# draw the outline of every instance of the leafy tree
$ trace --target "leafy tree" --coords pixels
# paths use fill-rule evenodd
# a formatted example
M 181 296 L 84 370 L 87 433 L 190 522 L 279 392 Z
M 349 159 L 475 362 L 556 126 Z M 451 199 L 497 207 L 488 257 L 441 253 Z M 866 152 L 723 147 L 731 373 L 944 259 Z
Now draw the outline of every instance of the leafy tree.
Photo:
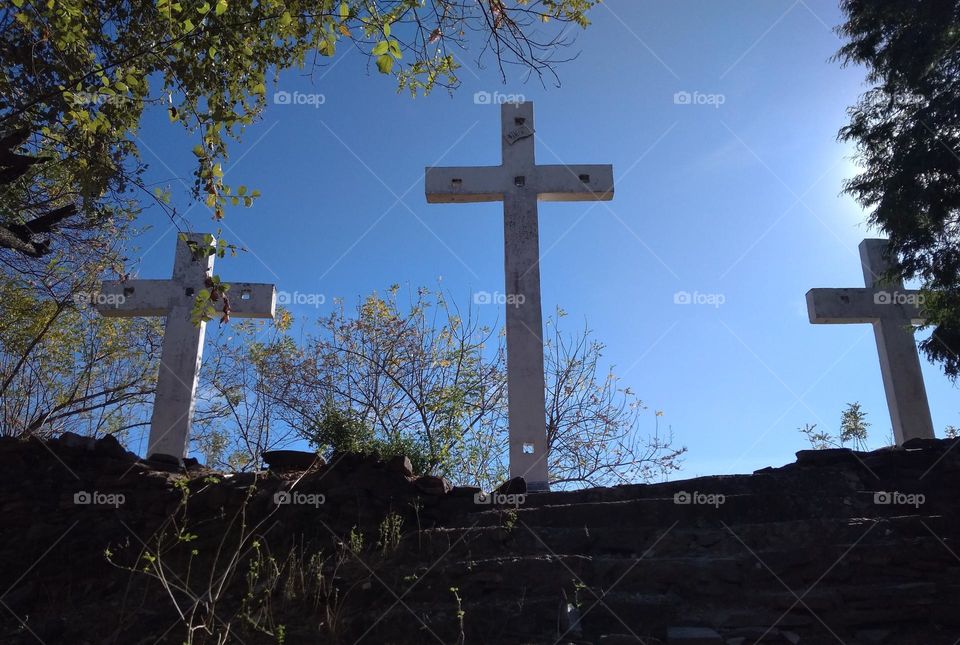
M 929 359 L 938 363 L 953 380 L 960 374 L 960 197 L 960 50 L 960 3 L 956 0 L 841 0 L 847 21 L 837 30 L 847 41 L 836 56 L 842 63 L 864 65 L 867 70 L 867 80 L 872 86 L 849 111 L 850 121 L 840 132 L 840 139 L 854 143 L 863 172 L 847 182 L 845 190 L 870 210 L 870 221 L 889 236 L 898 266 L 896 276 L 920 281 L 925 293 L 924 309 L 933 334 L 920 345 Z
M 67 431 L 91 435 L 108 433 L 123 436 L 134 428 L 145 425 L 143 405 L 151 400 L 155 385 L 160 331 L 157 320 L 104 318 L 83 304 L 87 293 L 75 293 L 79 305 L 71 300 L 40 299 L 29 285 L 8 280 L 0 282 L 0 405 L 0 434 L 47 436 Z
M 228 145 L 263 113 L 268 83 L 283 69 L 316 66 L 345 43 L 367 54 L 380 72 L 394 76 L 400 88 L 416 93 L 457 86 L 457 53 L 479 40 L 481 57 L 488 52 L 501 63 L 517 63 L 540 74 L 552 72 L 559 51 L 570 42 L 563 37 L 566 24 L 588 25 L 586 13 L 598 0 L 196 0 L 162 0 L 134 3 L 111 0 L 66 0 L 55 2 L 7 0 L 0 8 L 0 250 L 38 259 L 59 248 L 78 254 L 105 229 L 137 213 L 144 203 L 160 204 L 175 222 L 181 223 L 163 190 L 152 191 L 144 180 L 137 135 L 146 108 L 157 106 L 196 140 L 193 195 L 219 220 L 230 206 L 251 205 L 259 193 L 223 182 L 223 162 L 228 158 Z
M 468 315 L 465 320 L 443 296 L 421 289 L 413 294 L 408 308 L 400 305 L 397 285 L 384 296 L 373 294 L 360 301 L 351 313 L 341 302 L 337 310 L 319 321 L 320 334 L 308 338 L 293 362 L 275 371 L 279 378 L 290 380 L 274 388 L 274 392 L 283 392 L 282 405 L 288 409 L 291 426 L 302 428 L 306 439 L 335 448 L 356 444 L 383 451 L 405 446 L 416 448 L 412 458 L 424 455 L 423 471 L 468 477 L 487 475 L 491 442 L 483 436 L 494 431 L 491 420 L 504 403 L 503 350 L 497 345 L 489 359 L 483 350 L 496 336 Z
M 392 287 L 384 297 L 374 294 L 360 301 L 349 314 L 344 306 L 320 321 L 321 333 L 308 339 L 287 365 L 272 370 L 279 382 L 273 388 L 289 423 L 322 449 L 349 449 L 358 447 L 388 455 L 406 452 L 421 471 L 444 475 L 458 483 L 494 486 L 507 476 L 508 421 L 503 336 L 477 323 L 474 311 L 461 312 L 444 294 L 419 289 L 406 307 L 400 305 L 398 287 Z M 547 383 L 547 418 L 551 482 L 559 486 L 602 485 L 657 478 L 676 470 L 685 448 L 673 446 L 669 432 L 643 436 L 640 429 L 644 406 L 614 374 L 598 370 L 603 348 L 587 331 L 566 337 L 552 320 L 545 364 Z

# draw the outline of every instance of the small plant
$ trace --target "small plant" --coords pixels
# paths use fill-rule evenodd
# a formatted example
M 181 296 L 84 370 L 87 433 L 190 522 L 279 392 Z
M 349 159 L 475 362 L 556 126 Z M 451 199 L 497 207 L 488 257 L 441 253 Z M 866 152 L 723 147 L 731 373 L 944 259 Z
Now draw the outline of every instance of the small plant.
M 464 621 L 465 613 L 462 606 L 462 600 L 458 593 L 459 591 L 458 587 L 451 587 L 450 590 L 454 597 L 456 603 L 457 609 L 456 615 L 458 623 L 459 633 L 457 641 L 458 645 L 462 645 L 465 641 Z
M 574 604 L 577 609 L 581 608 L 580 592 L 589 589 L 581 580 L 574 578 L 573 582 L 574 592 Z
M 402 526 L 404 521 L 400 515 L 394 512 L 390 512 L 384 519 L 379 526 L 379 538 L 377 546 L 380 551 L 382 556 L 386 557 L 389 551 L 395 550 L 398 547 L 401 537 Z
M 841 416 L 840 442 L 843 446 L 847 441 L 851 441 L 857 450 L 866 450 L 867 430 L 871 424 L 866 421 L 866 413 L 862 410 L 859 402 L 855 402 L 847 405 Z
M 418 543 L 418 550 L 422 550 L 422 529 L 420 517 L 420 512 L 422 509 L 422 502 L 421 498 L 417 497 L 409 504 L 413 508 L 417 523 L 417 532 L 416 532 Z
M 868 429 L 871 424 L 865 420 L 867 415 L 862 409 L 859 402 L 849 403 L 842 413 L 839 433 L 836 437 L 827 431 L 817 430 L 817 424 L 805 424 L 797 430 L 806 437 L 812 449 L 817 450 L 846 447 L 847 442 L 852 443 L 853 449 L 862 451 L 867 449 Z
M 357 554 L 362 552 L 364 547 L 364 539 L 363 532 L 355 525 L 351 530 L 346 545 L 347 547 L 352 553 Z
M 518 512 L 516 508 L 512 508 L 504 511 L 501 511 L 502 525 L 507 531 L 512 531 L 515 527 L 518 517 Z

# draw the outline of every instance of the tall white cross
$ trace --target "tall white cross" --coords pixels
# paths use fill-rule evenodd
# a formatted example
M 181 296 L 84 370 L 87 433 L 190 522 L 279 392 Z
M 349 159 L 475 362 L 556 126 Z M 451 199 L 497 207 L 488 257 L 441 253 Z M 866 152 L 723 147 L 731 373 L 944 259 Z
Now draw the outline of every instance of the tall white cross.
M 904 289 L 902 281 L 894 283 L 880 282 L 892 267 L 887 253 L 888 241 L 881 239 L 865 239 L 859 247 L 866 288 L 811 289 L 806 295 L 810 323 L 828 324 L 872 323 L 874 330 L 886 398 L 897 445 L 913 438 L 934 438 L 934 431 L 912 326 L 923 322 L 918 291 Z
M 103 316 L 111 317 L 161 316 L 166 319 L 147 455 L 166 455 L 181 458 L 186 454 L 193 413 L 206 324 L 193 324 L 191 314 L 197 294 L 206 287 L 206 279 L 212 275 L 215 254 L 201 257 L 194 252 L 194 248 L 215 247 L 216 242 L 212 235 L 188 234 L 178 238 L 172 279 L 113 281 L 102 283 L 97 309 Z M 272 318 L 275 310 L 275 288 L 272 284 L 231 283 L 227 292 L 231 317 L 246 318 Z M 224 301 L 222 297 L 213 305 L 222 312 Z
M 501 139 L 502 163 L 493 167 L 434 167 L 426 169 L 425 190 L 428 203 L 503 201 L 504 220 L 506 323 L 508 376 L 510 475 L 525 477 L 530 490 L 548 490 L 548 448 L 545 418 L 545 386 L 539 264 L 538 201 L 585 201 L 610 200 L 614 196 L 612 165 L 537 165 L 535 161 L 535 133 L 532 102 L 501 105 L 502 135 Z

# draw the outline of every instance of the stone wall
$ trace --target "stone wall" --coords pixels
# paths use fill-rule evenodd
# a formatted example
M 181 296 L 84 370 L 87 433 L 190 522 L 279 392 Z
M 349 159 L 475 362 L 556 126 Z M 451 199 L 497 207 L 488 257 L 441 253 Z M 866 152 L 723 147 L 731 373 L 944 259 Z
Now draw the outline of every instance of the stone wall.
M 383 461 L 372 455 L 337 455 L 328 464 L 278 460 L 262 473 L 219 474 L 194 464 L 144 463 L 109 438 L 95 442 L 70 435 L 51 442 L 0 439 L 0 643 L 185 643 L 190 623 L 194 642 L 274 643 L 836 643 L 954 643 L 960 638 L 958 530 L 960 451 L 949 441 L 916 441 L 904 448 L 861 453 L 846 450 L 802 451 L 794 464 L 749 475 L 710 477 L 659 484 L 524 495 L 523 481 L 507 483 L 498 496 L 478 496 L 478 489 L 452 487 L 440 478 L 415 476 L 404 458 Z

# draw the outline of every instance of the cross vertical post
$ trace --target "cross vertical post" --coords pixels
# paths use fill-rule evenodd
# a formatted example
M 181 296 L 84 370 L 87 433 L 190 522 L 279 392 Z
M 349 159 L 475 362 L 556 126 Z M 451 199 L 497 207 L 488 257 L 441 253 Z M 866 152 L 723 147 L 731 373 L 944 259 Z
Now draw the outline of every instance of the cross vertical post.
M 172 278 L 168 280 L 132 280 L 103 282 L 97 310 L 106 317 L 158 316 L 166 318 L 147 456 L 164 455 L 181 458 L 186 454 L 193 414 L 204 340 L 206 322 L 194 324 L 190 317 L 196 297 L 207 286 L 206 281 L 212 275 L 215 255 L 195 252 L 206 247 L 216 248 L 216 241 L 211 235 L 187 234 L 178 237 Z M 275 310 L 275 288 L 272 284 L 230 283 L 226 295 L 230 304 L 230 316 L 241 318 L 272 318 Z M 213 305 L 222 313 L 225 300 L 221 299 Z
M 934 438 L 934 430 L 912 326 L 923 322 L 921 293 L 905 289 L 902 281 L 885 282 L 884 278 L 891 268 L 888 252 L 889 242 L 883 239 L 865 239 L 859 246 L 865 288 L 827 289 L 811 289 L 806 296 L 810 322 L 814 324 L 840 324 L 871 323 L 874 331 L 886 399 L 897 446 L 912 438 Z
M 549 490 L 548 439 L 545 420 L 545 389 L 542 312 L 540 287 L 538 201 L 587 201 L 610 200 L 613 196 L 613 174 L 611 165 L 537 165 L 535 159 L 535 133 L 532 102 L 502 104 L 501 109 L 501 165 L 493 167 L 427 167 L 425 175 L 425 190 L 428 203 L 445 203 L 502 201 L 504 225 L 504 268 L 505 276 L 510 475 L 525 477 L 529 490 Z

